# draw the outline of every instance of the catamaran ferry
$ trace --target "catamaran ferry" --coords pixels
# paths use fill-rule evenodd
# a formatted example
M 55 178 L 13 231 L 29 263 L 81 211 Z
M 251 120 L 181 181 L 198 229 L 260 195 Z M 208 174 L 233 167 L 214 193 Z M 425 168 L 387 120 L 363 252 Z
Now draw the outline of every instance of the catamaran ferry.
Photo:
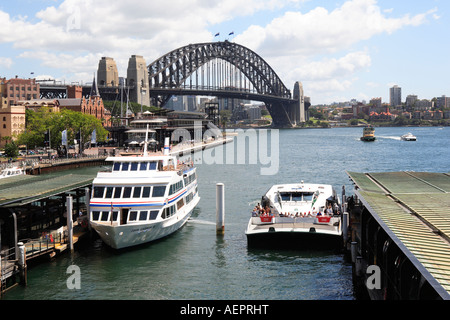
M 245 233 L 247 237 L 249 247 L 263 246 L 294 247 L 304 248 L 323 247 L 333 248 L 342 243 L 342 229 L 339 199 L 331 185 L 315 184 L 302 183 L 277 185 L 272 186 L 262 198 L 261 203 L 254 208 Z
M 145 151 L 143 156 L 108 157 L 106 161 L 112 161 L 112 170 L 108 172 L 99 172 L 93 183 L 92 196 L 90 202 L 90 224 L 108 246 L 119 249 L 141 244 L 162 238 L 171 234 L 181 228 L 188 220 L 200 199 L 198 194 L 196 170 L 192 163 L 178 163 L 176 156 L 170 156 L 166 153 L 161 156 L 148 156 Z

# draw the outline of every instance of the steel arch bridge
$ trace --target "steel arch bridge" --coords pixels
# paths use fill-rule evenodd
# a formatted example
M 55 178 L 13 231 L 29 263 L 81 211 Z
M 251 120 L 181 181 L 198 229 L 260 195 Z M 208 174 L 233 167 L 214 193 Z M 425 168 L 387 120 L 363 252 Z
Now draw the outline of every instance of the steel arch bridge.
M 266 61 L 253 51 L 241 45 L 227 41 L 206 43 L 192 44 L 179 48 L 168 53 L 148 65 L 148 74 L 150 90 L 150 96 L 164 105 L 172 95 L 204 95 L 261 101 L 265 103 L 272 117 L 274 127 L 287 127 L 295 125 L 303 121 L 301 115 L 305 113 L 302 90 L 294 89 L 294 96 Z

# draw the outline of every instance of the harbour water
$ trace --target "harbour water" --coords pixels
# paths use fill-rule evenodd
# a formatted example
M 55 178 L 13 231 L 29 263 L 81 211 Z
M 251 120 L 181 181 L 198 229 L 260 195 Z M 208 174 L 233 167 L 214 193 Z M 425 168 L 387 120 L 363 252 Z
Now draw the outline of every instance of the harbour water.
M 237 164 L 237 160 L 220 164 L 197 163 L 201 201 L 190 222 L 172 236 L 157 242 L 118 252 L 108 248 L 98 239 L 71 254 L 67 253 L 50 262 L 38 264 L 28 271 L 28 286 L 16 287 L 7 293 L 4 299 L 29 300 L 53 299 L 76 300 L 135 300 L 320 300 L 354 300 L 351 266 L 340 253 L 324 251 L 313 251 L 248 249 L 244 231 L 253 207 L 272 184 L 300 182 L 332 184 L 340 196 L 344 185 L 348 196 L 352 194 L 353 188 L 345 171 L 367 172 L 412 171 L 450 172 L 450 127 L 376 128 L 375 134 L 378 139 L 374 142 L 361 142 L 362 128 L 351 128 L 278 130 L 279 167 L 276 175 L 261 175 L 261 167 L 268 166 L 260 163 L 259 158 L 256 164 Z M 215 229 L 216 183 L 225 183 L 225 234 L 217 237 Z M 69 277 L 68 268 L 71 264 L 80 268 L 80 289 L 69 289 L 67 283 Z M 400 141 L 400 136 L 408 132 L 418 136 L 415 142 Z M 237 147 L 238 140 L 231 144 L 220 148 Z M 256 136 L 262 132 L 252 131 Z M 210 154 L 219 149 L 210 149 Z

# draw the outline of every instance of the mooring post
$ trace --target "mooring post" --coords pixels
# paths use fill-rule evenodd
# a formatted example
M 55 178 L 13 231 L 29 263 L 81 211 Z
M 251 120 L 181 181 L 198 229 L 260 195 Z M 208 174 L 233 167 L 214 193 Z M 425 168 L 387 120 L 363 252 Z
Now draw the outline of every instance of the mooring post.
M 216 232 L 219 236 L 224 234 L 224 223 L 225 209 L 224 188 L 224 184 L 222 183 L 217 183 L 216 186 Z
M 88 226 L 88 230 L 91 231 L 91 227 L 90 220 L 91 222 L 90 203 L 90 191 L 89 187 L 86 187 L 85 190 L 85 200 L 86 210 Z
M 72 196 L 68 196 L 66 201 L 67 215 L 67 225 L 69 244 L 70 250 L 73 251 L 73 229 L 72 212 L 73 200 Z
M 26 250 L 25 246 L 22 242 L 18 242 L 18 249 L 19 253 L 18 258 L 19 269 L 20 273 L 19 274 L 20 280 L 20 284 L 24 285 L 25 287 L 27 284 L 27 274 L 26 255 Z

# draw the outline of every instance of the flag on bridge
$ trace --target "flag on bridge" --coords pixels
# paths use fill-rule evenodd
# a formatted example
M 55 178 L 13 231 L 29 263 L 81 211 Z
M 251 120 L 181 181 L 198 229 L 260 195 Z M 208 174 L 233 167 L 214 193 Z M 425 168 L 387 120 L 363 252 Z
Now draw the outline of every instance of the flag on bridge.
M 215 36 L 216 37 L 220 35 L 220 33 L 216 33 Z

